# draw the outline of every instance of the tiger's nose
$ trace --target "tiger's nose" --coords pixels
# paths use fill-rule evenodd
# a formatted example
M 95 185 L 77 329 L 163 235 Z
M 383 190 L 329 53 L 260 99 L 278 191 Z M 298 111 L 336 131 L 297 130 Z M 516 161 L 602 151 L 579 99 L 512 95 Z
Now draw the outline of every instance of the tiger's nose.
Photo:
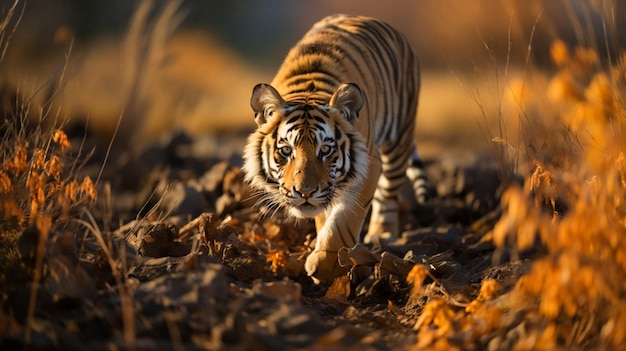
M 310 198 L 317 188 L 318 187 L 307 186 L 309 185 L 305 185 L 299 188 L 299 189 L 294 186 L 292 190 L 293 190 L 294 193 L 298 194 L 302 197 L 306 199 Z

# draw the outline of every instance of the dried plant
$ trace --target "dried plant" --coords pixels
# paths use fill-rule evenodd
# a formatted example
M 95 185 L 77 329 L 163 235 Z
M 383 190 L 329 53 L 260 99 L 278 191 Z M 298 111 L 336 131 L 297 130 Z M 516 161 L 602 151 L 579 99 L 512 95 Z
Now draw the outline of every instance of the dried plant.
M 44 267 L 50 240 L 58 231 L 69 225 L 80 209 L 96 200 L 97 194 L 94 184 L 89 177 L 79 178 L 78 172 L 86 156 L 82 154 L 82 147 L 74 148 L 62 128 L 61 116 L 53 112 L 51 100 L 63 83 L 63 71 L 58 79 L 52 79 L 42 87 L 34 87 L 31 96 L 21 91 L 11 91 L 5 87 L 0 93 L 3 104 L 0 108 L 3 120 L 0 130 L 0 223 L 1 256 L 0 269 L 5 277 L 7 272 L 19 272 L 20 276 L 17 280 L 30 279 L 31 285 L 23 337 L 26 343 L 30 343 L 39 288 L 46 271 Z M 16 29 L 24 9 L 19 13 L 20 1 L 14 1 L 5 14 L 0 25 L 0 62 L 4 57 L 11 37 Z M 51 95 L 38 110 L 38 120 L 32 120 L 34 95 L 43 91 L 49 91 Z M 18 250 L 18 240 L 27 244 Z
M 95 200 L 98 196 L 93 183 L 89 176 L 79 180 L 74 169 L 76 161 L 70 151 L 71 145 L 65 133 L 60 129 L 44 130 L 40 124 L 33 131 L 29 131 L 20 126 L 11 125 L 14 120 L 23 120 L 17 116 L 13 120 L 6 119 L 3 127 L 4 133 L 1 143 L 3 152 L 0 167 L 0 198 L 2 205 L 0 216 L 4 223 L 12 223 L 16 228 L 36 224 L 41 217 L 54 222 L 58 225 L 63 224 L 72 211 L 81 205 Z
M 622 55 L 616 64 L 603 69 L 596 51 L 586 48 L 569 49 L 561 40 L 552 46 L 551 55 L 557 71 L 549 81 L 548 90 L 549 105 L 530 100 L 526 104 L 536 104 L 534 111 L 545 111 L 544 116 L 556 116 L 555 129 L 568 131 L 543 142 L 543 153 L 527 152 L 525 161 L 530 167 L 523 186 L 511 186 L 502 196 L 503 214 L 490 235 L 497 248 L 523 252 L 541 246 L 546 252 L 533 260 L 530 271 L 519 279 L 511 289 L 502 289 L 494 280 L 484 279 L 478 297 L 463 309 L 455 312 L 450 301 L 432 299 L 425 306 L 416 326 L 418 330 L 418 348 L 454 349 L 461 345 L 482 345 L 493 342 L 494 347 L 512 349 L 570 349 L 575 348 L 620 349 L 626 346 L 626 332 L 622 327 L 626 321 L 626 243 L 626 173 L 624 157 L 626 150 L 626 55 Z M 526 111 L 534 110 L 525 104 Z M 546 204 L 553 211 L 546 211 Z

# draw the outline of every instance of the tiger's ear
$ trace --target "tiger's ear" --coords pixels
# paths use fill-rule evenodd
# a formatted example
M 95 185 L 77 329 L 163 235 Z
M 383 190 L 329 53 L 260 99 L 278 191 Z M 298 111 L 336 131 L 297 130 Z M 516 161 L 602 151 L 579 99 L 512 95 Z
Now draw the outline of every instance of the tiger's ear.
M 251 106 L 255 113 L 255 121 L 260 126 L 267 122 L 268 118 L 274 114 L 276 110 L 280 110 L 284 107 L 285 103 L 281 96 L 275 88 L 268 84 L 262 84 L 257 84 L 253 89 L 251 100 L 250 102 Z
M 337 89 L 331 98 L 329 104 L 330 107 L 339 109 L 343 112 L 345 117 L 349 122 L 354 123 L 358 120 L 358 113 L 363 106 L 364 100 L 361 90 L 355 83 L 344 83 Z

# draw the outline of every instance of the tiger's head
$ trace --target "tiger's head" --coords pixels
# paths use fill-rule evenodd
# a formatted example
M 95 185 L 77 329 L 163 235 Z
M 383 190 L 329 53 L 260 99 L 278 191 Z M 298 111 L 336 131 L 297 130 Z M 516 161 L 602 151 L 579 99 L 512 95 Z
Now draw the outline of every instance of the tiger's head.
M 354 84 L 342 84 L 330 98 L 321 103 L 316 99 L 316 103 L 300 99 L 284 99 L 275 88 L 267 84 L 259 84 L 254 88 L 251 100 L 251 106 L 255 113 L 257 128 L 250 136 L 245 147 L 243 168 L 246 181 L 261 194 L 261 202 L 269 209 L 286 209 L 289 214 L 297 218 L 311 218 L 321 213 L 328 208 L 336 201 L 352 201 L 350 190 L 359 186 L 365 177 L 369 158 L 363 137 L 355 128 L 359 110 L 363 105 L 363 97 L 359 88 Z

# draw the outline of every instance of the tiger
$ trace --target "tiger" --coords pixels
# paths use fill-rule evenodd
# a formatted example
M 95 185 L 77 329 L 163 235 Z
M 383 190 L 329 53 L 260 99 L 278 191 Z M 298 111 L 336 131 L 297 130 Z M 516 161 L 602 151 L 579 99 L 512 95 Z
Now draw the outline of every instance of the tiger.
M 338 251 L 345 246 L 349 248 L 359 243 L 365 220 L 370 215 L 365 242 L 399 234 L 398 197 L 406 175 L 411 182 L 418 202 L 425 203 L 429 196 L 429 186 L 424 165 L 417 151 L 414 136 L 420 81 L 419 63 L 413 49 L 404 35 L 385 22 L 369 17 L 338 14 L 329 16 L 316 23 L 289 52 L 270 84 L 260 83 L 253 88 L 250 104 L 254 113 L 256 128 L 248 137 L 243 154 L 244 179 L 259 196 L 259 201 L 266 209 L 283 210 L 296 219 L 314 219 L 317 234 L 314 247 L 306 259 L 304 269 L 316 284 L 328 284 L 348 271 L 338 263 Z

